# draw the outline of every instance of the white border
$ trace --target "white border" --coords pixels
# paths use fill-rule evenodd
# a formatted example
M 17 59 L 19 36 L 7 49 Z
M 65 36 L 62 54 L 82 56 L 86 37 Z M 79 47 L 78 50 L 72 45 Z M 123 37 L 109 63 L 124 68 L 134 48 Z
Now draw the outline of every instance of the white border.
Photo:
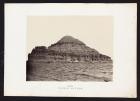
M 81 4 L 83 3 L 75 4 L 53 4 L 5 4 L 5 61 L 4 66 L 5 64 L 4 83 L 4 95 L 7 96 L 58 96 L 81 97 L 137 97 L 136 90 L 136 29 L 137 5 L 136 3 L 122 4 Z M 114 16 L 114 34 L 113 32 L 114 40 L 114 46 L 113 50 L 114 50 L 113 82 L 104 82 L 106 83 L 100 82 L 49 82 L 45 81 L 41 82 L 26 82 L 26 63 L 25 65 L 26 59 L 26 48 L 27 16 L 46 16 L 49 15 L 81 15 L 104 16 Z

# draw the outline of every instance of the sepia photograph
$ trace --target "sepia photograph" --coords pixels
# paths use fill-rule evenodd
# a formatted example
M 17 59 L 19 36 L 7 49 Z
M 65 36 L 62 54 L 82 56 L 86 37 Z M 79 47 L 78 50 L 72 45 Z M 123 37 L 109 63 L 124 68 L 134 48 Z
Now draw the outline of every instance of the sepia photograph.
M 112 81 L 113 69 L 113 61 L 111 56 L 114 56 L 112 55 L 113 49 L 113 17 L 111 16 L 45 16 L 39 16 L 33 17 L 35 16 L 29 16 L 27 22 L 28 26 L 27 41 L 28 59 L 26 63 L 26 68 L 27 72 L 26 77 L 27 77 L 27 81 L 96 81 L 107 82 Z
M 11 4 L 5 4 L 5 37 L 4 68 L 4 96 L 24 96 L 47 97 L 96 97 L 137 98 L 137 74 L 136 57 L 137 21 L 137 3 L 126 3 L 122 4 L 112 3 L 107 4 L 101 3 L 70 3 L 72 4 L 64 3 L 59 3 L 25 4 L 18 4 L 15 3 Z

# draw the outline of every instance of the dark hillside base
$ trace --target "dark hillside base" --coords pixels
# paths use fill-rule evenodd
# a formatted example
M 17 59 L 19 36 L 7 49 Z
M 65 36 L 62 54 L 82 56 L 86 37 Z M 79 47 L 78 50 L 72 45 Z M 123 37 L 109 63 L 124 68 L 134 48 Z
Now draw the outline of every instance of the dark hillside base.
M 105 61 L 87 62 L 51 62 L 49 63 L 44 61 L 35 62 L 31 62 L 31 61 L 27 63 L 28 72 L 27 73 L 27 81 L 100 81 L 105 82 L 112 81 L 112 67 L 113 69 L 112 61 Z

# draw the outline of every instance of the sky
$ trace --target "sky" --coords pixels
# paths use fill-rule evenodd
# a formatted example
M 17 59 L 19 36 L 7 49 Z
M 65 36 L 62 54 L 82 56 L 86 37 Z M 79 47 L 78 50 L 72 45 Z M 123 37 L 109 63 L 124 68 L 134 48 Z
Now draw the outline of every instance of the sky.
M 45 46 L 47 47 L 54 43 L 55 43 L 61 39 L 64 36 L 68 35 L 78 39 L 83 42 L 88 46 L 95 49 L 101 53 L 110 56 L 113 60 L 113 17 L 111 16 L 28 16 L 27 21 L 27 54 L 31 52 L 32 49 L 36 46 Z

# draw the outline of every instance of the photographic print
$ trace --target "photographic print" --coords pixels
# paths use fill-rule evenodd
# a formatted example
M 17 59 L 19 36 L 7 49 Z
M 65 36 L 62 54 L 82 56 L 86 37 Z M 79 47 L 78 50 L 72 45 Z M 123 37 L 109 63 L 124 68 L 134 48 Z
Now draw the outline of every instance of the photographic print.
M 28 46 L 27 49 L 30 48 L 31 53 L 28 53 L 27 68 L 26 66 L 27 74 L 27 81 L 98 81 L 107 82 L 112 81 L 113 67 L 113 62 L 112 58 L 108 55 L 111 55 L 112 57 L 113 39 L 113 17 L 111 16 L 48 16 L 44 17 L 40 16 L 36 17 L 31 16 L 33 17 L 28 17 L 28 25 L 27 42 Z M 100 49 L 101 50 L 96 50 L 96 46 Z M 91 47 L 88 46 L 88 43 L 89 43 Z M 87 44 L 83 42 L 83 41 L 87 42 Z M 58 41 L 54 39 L 59 39 Z
M 136 55 L 137 11 L 137 3 L 114 4 L 92 3 L 87 4 L 79 3 L 71 3 L 73 4 L 64 3 L 54 4 L 56 3 L 30 4 L 14 4 L 5 4 L 5 37 L 4 72 L 4 96 L 17 96 L 60 97 L 112 97 L 133 98 L 137 97 L 137 87 L 136 76 L 137 72 L 136 67 Z

